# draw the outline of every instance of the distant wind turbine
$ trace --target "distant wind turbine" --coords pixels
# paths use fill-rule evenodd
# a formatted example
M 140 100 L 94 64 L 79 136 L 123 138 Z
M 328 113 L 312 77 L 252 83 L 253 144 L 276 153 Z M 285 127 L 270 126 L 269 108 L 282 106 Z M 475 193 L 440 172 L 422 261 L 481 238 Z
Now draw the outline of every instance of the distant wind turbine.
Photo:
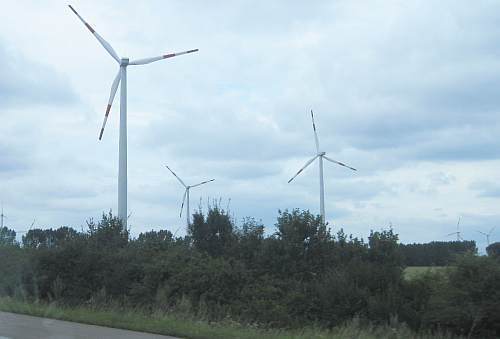
M 490 237 L 496 227 L 495 225 L 494 227 L 492 227 L 490 231 L 487 233 L 480 231 L 476 231 L 479 233 L 485 236 L 487 241 L 487 245 L 490 245 Z
M 166 167 L 175 177 L 181 184 L 185 189 L 185 190 L 182 201 L 180 213 L 181 218 L 183 209 L 185 201 L 186 203 L 186 209 L 187 217 L 186 215 L 187 226 L 191 225 L 190 224 L 190 195 L 189 197 L 190 189 L 213 181 L 216 179 L 212 179 L 205 181 L 199 183 L 194 185 L 186 185 L 183 180 L 181 180 L 179 176 L 177 176 L 175 172 L 166 165 Z
M 327 160 L 338 165 L 345 167 L 354 171 L 356 171 L 356 169 L 345 164 L 327 157 L 325 152 L 320 151 L 318 135 L 317 134 L 314 119 L 313 111 L 311 110 L 312 125 L 314 133 L 316 148 L 316 155 L 312 159 L 308 160 L 305 164 L 288 182 L 289 183 L 296 177 L 315 160 L 318 158 L 319 160 L 319 173 L 320 195 L 320 209 L 321 219 L 324 224 L 325 222 L 324 192 L 323 166 L 323 159 Z
M 4 224 L 4 219 L 8 217 L 5 214 L 4 216 L 3 204 L 2 202 L 1 207 L 1 211 L 0 218 L 1 222 L 0 223 L 1 223 L 0 228 L 2 228 L 3 230 Z
M 96 38 L 104 48 L 119 65 L 119 70 L 111 86 L 111 91 L 103 123 L 99 136 L 99 140 L 101 140 L 111 107 L 113 101 L 118 88 L 119 83 L 121 82 L 120 104 L 120 122 L 119 145 L 118 197 L 118 216 L 126 230 L 127 222 L 127 66 L 132 65 L 142 65 L 147 64 L 164 59 L 199 51 L 195 49 L 182 52 L 166 54 L 154 57 L 140 59 L 129 61 L 129 58 L 120 58 L 112 46 L 99 35 L 76 11 L 70 4 L 69 7 L 73 12 L 82 22 Z
M 35 225 L 36 219 L 34 219 L 30 226 L 28 230 L 16 231 L 16 233 L 27 233 L 32 230 L 34 225 Z
M 464 239 L 461 237 L 461 233 L 459 227 L 461 219 L 461 217 L 459 217 L 457 224 L 457 231 L 455 232 L 453 232 L 446 235 L 449 236 L 456 235 L 457 237 L 457 241 L 461 241 Z

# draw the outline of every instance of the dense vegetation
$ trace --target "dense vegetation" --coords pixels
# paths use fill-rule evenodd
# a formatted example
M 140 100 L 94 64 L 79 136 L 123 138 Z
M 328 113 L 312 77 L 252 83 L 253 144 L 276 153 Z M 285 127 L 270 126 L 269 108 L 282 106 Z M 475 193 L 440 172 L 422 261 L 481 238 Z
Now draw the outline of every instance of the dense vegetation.
M 477 251 L 476 245 L 474 241 L 451 241 L 447 242 L 439 241 L 433 241 L 433 242 L 421 244 L 416 243 L 410 244 L 400 244 L 400 250 L 403 257 L 403 263 L 408 266 L 446 266 L 451 264 L 456 261 L 457 255 L 469 253 L 476 253 Z
M 366 241 L 347 235 L 341 229 L 333 236 L 319 218 L 306 211 L 279 212 L 274 235 L 266 236 L 263 225 L 250 218 L 237 227 L 225 211 L 213 206 L 206 214 L 196 212 L 187 236 L 175 238 L 170 231 L 149 231 L 132 240 L 128 232 L 114 216 L 106 215 L 97 223 L 90 219 L 87 231 L 78 232 L 68 227 L 29 231 L 18 245 L 9 229 L 0 231 L 0 295 L 27 300 L 55 301 L 61 305 L 85 305 L 89 307 L 112 304 L 154 312 L 158 311 L 190 313 L 201 319 L 212 321 L 231 319 L 240 323 L 271 327 L 296 328 L 313 325 L 330 328 L 354 321 L 386 325 L 405 323 L 415 331 L 437 330 L 481 337 L 494 337 L 500 335 L 500 263 L 497 257 L 482 257 L 471 251 L 455 258 L 454 268 L 443 272 L 430 272 L 411 279 L 404 279 L 403 272 L 405 259 L 396 234 L 391 230 L 372 231 Z

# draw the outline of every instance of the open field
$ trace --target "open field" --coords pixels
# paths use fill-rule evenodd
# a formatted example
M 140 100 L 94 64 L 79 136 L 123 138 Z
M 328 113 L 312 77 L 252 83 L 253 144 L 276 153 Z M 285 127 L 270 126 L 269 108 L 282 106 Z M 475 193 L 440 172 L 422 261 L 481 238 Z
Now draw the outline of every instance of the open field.
M 10 298 L 0 298 L 0 311 L 24 314 L 35 316 L 117 328 L 159 334 L 177 336 L 187 338 L 265 338 L 274 339 L 297 338 L 359 338 L 363 339 L 382 338 L 456 338 L 450 335 L 440 334 L 416 334 L 404 325 L 380 326 L 374 326 L 370 324 L 363 324 L 359 321 L 354 320 L 347 324 L 330 330 L 326 330 L 318 328 L 309 328 L 298 330 L 282 330 L 276 329 L 268 330 L 250 326 L 244 326 L 232 321 L 220 323 L 212 323 L 191 319 L 177 317 L 172 314 L 164 313 L 147 314 L 140 310 L 106 309 L 93 309 L 85 307 L 65 308 L 53 304 L 27 303 L 16 301 Z
M 411 279 L 428 272 L 436 273 L 434 272 L 443 272 L 448 268 L 450 267 L 447 266 L 408 266 L 410 267 L 406 267 L 404 271 L 404 275 L 405 279 Z

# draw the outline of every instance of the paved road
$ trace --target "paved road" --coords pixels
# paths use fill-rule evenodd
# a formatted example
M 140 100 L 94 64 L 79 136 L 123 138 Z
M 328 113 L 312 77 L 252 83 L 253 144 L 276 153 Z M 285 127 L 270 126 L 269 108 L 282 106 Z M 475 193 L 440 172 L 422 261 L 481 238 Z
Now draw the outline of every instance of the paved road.
M 54 339 L 82 339 L 91 338 L 114 339 L 177 339 L 173 337 L 150 334 L 104 327 L 57 320 L 3 312 L 0 312 L 0 339 L 43 339 L 47 338 Z

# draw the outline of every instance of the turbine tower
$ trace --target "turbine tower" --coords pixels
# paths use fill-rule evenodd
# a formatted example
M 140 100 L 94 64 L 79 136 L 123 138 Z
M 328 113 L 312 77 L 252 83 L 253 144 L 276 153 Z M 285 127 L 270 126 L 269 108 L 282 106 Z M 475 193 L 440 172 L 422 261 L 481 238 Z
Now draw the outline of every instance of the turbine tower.
M 486 237 L 488 247 L 490 244 L 490 237 L 496 227 L 495 225 L 491 230 L 487 233 L 480 231 L 478 231 L 476 232 L 480 233 Z
M 164 59 L 190 53 L 197 52 L 198 49 L 190 50 L 176 53 L 172 53 L 148 58 L 134 60 L 130 61 L 129 58 L 120 58 L 112 46 L 99 35 L 76 11 L 70 4 L 69 7 L 95 37 L 104 48 L 119 65 L 119 70 L 112 84 L 109 98 L 102 127 L 99 136 L 100 141 L 103 135 L 104 130 L 113 101 L 119 85 L 121 82 L 120 99 L 120 122 L 119 145 L 119 159 L 118 182 L 118 216 L 125 228 L 127 227 L 127 66 L 132 65 L 142 65 L 147 64 Z
M 327 157 L 325 151 L 320 151 L 319 142 L 315 124 L 314 119 L 313 111 L 311 110 L 312 125 L 314 133 L 316 148 L 316 155 L 312 159 L 308 160 L 305 164 L 288 182 L 289 183 L 296 177 L 315 160 L 318 158 L 319 160 L 319 174 L 320 196 L 320 213 L 322 222 L 325 223 L 325 217 L 324 194 L 324 190 L 323 167 L 323 159 L 352 170 L 356 172 L 356 169 L 345 164 Z
M 464 239 L 461 237 L 461 233 L 459 227 L 461 219 L 461 217 L 459 217 L 457 224 L 457 230 L 458 231 L 447 234 L 447 236 L 451 236 L 456 234 L 457 238 L 457 241 L 461 241 Z
M 189 197 L 190 189 L 213 181 L 216 179 L 212 179 L 205 181 L 199 183 L 194 185 L 186 185 L 175 172 L 166 165 L 166 167 L 177 179 L 185 189 L 185 190 L 182 201 L 180 213 L 180 217 L 182 217 L 182 213 L 185 201 L 186 203 L 186 214 L 187 212 L 186 219 L 187 225 L 189 228 L 190 222 L 190 195 Z
M 4 216 L 3 206 L 3 202 L 1 205 L 0 223 L 1 223 L 0 228 L 3 229 L 4 225 L 4 219 L 7 218 L 5 214 Z

